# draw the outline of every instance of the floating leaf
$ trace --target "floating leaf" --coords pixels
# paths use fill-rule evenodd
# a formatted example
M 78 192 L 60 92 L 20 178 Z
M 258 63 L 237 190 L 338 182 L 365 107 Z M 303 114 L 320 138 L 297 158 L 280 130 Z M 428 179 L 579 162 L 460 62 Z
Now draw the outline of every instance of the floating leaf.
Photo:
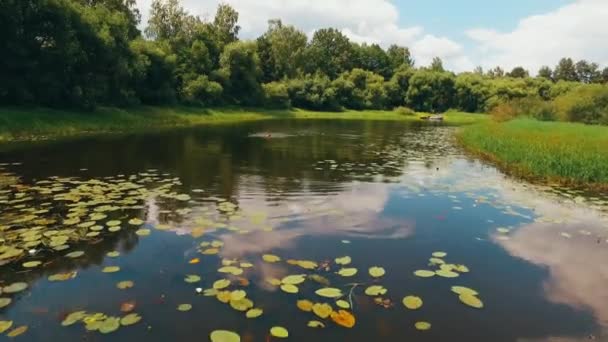
M 50 275 L 48 278 L 48 280 L 52 282 L 59 281 L 66 281 L 72 279 L 76 277 L 77 273 L 76 271 L 72 271 L 72 272 L 65 273 L 61 273 Z
M 13 323 L 13 321 L 0 321 L 0 334 L 4 333 L 6 331 L 12 327 Z
M 219 290 L 226 288 L 231 285 L 231 281 L 227 279 L 221 279 L 214 282 L 213 287 L 214 289 Z
M 289 335 L 288 330 L 284 328 L 279 326 L 274 326 L 276 327 L 272 327 L 270 330 L 271 335 L 278 338 L 287 338 Z
M 72 251 L 74 252 L 67 253 L 65 256 L 69 258 L 78 258 L 84 255 L 85 254 L 84 251 Z
M 440 265 L 445 264 L 445 261 L 441 259 L 437 258 L 430 258 L 429 261 L 432 265 Z
M 120 253 L 117 251 L 112 251 L 105 254 L 109 257 L 110 257 L 114 258 L 120 256 Z
M 219 253 L 219 249 L 217 248 L 209 248 L 202 251 L 201 254 L 206 255 L 214 255 Z
M 151 231 L 150 229 L 140 229 L 135 232 L 138 236 L 142 236 L 142 237 L 150 235 Z
M 103 321 L 99 327 L 99 332 L 103 334 L 107 334 L 116 331 L 120 326 L 120 319 L 116 317 L 108 317 L 107 319 Z
M 133 287 L 134 286 L 134 282 L 132 281 L 120 281 L 122 282 L 118 282 L 116 286 L 120 289 L 128 289 Z
M 435 272 L 434 271 L 426 270 L 418 270 L 414 272 L 414 276 L 415 275 L 419 277 L 426 278 L 435 276 Z
M 178 311 L 186 312 L 191 310 L 192 309 L 192 305 L 190 304 L 179 304 L 177 308 Z
M 347 265 L 351 263 L 351 261 L 352 261 L 350 256 L 343 256 L 345 257 L 340 257 L 335 259 L 336 264 L 341 265 Z
M 294 294 L 299 292 L 299 290 L 297 286 L 290 284 L 282 284 L 280 287 L 282 291 L 286 292 L 287 293 Z
M 104 273 L 114 273 L 120 271 L 120 267 L 116 266 L 107 266 L 102 269 L 103 274 Z
M 308 328 L 309 327 L 314 328 L 325 328 L 325 324 L 319 321 L 313 320 L 312 320 L 307 323 Z
M 194 258 L 190 260 L 187 262 L 190 264 L 197 264 L 201 261 L 200 260 L 199 258 Z
M 212 332 L 211 331 L 210 338 L 211 342 L 240 342 L 241 340 L 240 336 L 236 333 L 231 331 L 223 330 L 216 330 Z
M 320 275 L 316 274 L 312 274 L 308 276 L 310 277 L 309 278 L 320 284 L 325 286 L 329 286 L 330 285 L 330 281 L 326 278 Z
M 299 266 L 299 267 L 310 270 L 315 269 L 319 266 L 318 265 L 317 263 L 313 261 L 303 260 L 289 260 L 288 263 Z
M 383 295 L 387 293 L 387 289 L 382 286 L 378 285 L 372 285 L 365 290 L 365 294 L 370 296 L 374 296 Z
M 197 275 L 191 274 L 192 275 L 187 275 L 184 279 L 185 282 L 188 283 L 195 283 L 200 281 L 201 279 L 201 277 Z
M 315 303 L 312 308 L 313 313 L 314 313 L 319 317 L 323 319 L 328 318 L 333 311 L 333 309 L 330 304 L 324 303 Z
M 26 268 L 33 268 L 38 266 L 42 264 L 42 262 L 40 261 L 30 261 L 22 264 L 23 267 Z
M 504 234 L 508 234 L 510 231 L 510 229 L 502 227 L 495 229 L 500 233 Z
M 451 289 L 451 291 L 457 294 L 462 295 L 466 295 L 477 296 L 479 293 L 476 291 L 470 288 L 461 286 L 452 286 Z
M 296 304 L 299 309 L 303 311 L 308 312 L 312 311 L 313 305 L 314 305 L 311 301 L 307 300 L 298 300 Z
M 234 275 L 239 275 L 243 273 L 243 269 L 233 266 L 225 266 L 217 270 L 221 273 L 226 273 Z
M 356 268 L 341 268 L 337 273 L 342 276 L 345 277 L 350 277 L 356 275 L 358 271 Z
M 292 275 L 284 277 L 281 281 L 281 283 L 286 284 L 297 285 L 302 283 L 306 280 L 305 275 Z
M 471 307 L 479 309 L 483 308 L 483 302 L 477 297 L 476 296 L 469 293 L 464 293 L 466 294 L 460 294 L 459 296 L 459 300 L 463 303 Z
M 134 218 L 130 220 L 127 222 L 131 225 L 140 225 L 144 223 L 144 221 L 138 218 Z
M 231 300 L 235 300 L 237 301 L 242 299 L 246 297 L 247 294 L 246 293 L 244 290 L 236 290 L 231 292 Z
M 467 266 L 460 264 L 458 265 L 456 265 L 452 268 L 456 271 L 462 273 L 467 273 L 469 272 L 469 268 Z
M 385 272 L 384 268 L 380 267 L 372 267 L 369 269 L 369 273 L 372 277 L 377 278 L 382 277 L 385 273 Z
M 421 321 L 415 323 L 415 328 L 418 330 L 425 331 L 430 329 L 431 328 L 431 324 L 427 322 Z
M 239 300 L 230 300 L 230 306 L 234 309 L 238 311 L 242 311 L 243 312 L 248 310 L 254 306 L 254 304 L 251 300 L 246 298 L 243 298 Z
M 405 307 L 411 310 L 416 310 L 422 307 L 423 303 L 422 299 L 420 297 L 414 296 L 406 296 L 402 301 Z
M 17 282 L 2 288 L 2 291 L 9 294 L 16 293 L 20 292 L 28 288 L 28 284 L 24 282 Z
M 337 302 L 336 300 L 336 305 L 341 308 L 344 309 L 350 309 L 350 303 L 344 300 L 338 300 Z
M 333 321 L 337 324 L 344 327 L 348 328 L 352 328 L 355 324 L 355 317 L 349 312 L 345 310 L 339 310 L 336 312 L 332 312 L 330 316 Z
M 269 254 L 264 254 L 262 257 L 262 259 L 266 262 L 271 263 L 275 263 L 281 260 L 281 258 L 275 255 Z
M 455 278 L 459 276 L 459 274 L 455 272 L 444 269 L 442 269 L 435 272 L 436 275 L 447 278 Z
M 117 220 L 113 220 L 106 222 L 106 224 L 108 227 L 117 226 L 121 224 L 121 221 Z
M 220 291 L 219 293 L 218 291 L 216 297 L 220 302 L 224 303 L 226 303 L 230 302 L 231 298 L 231 292 L 229 291 Z
M 64 326 L 68 326 L 72 325 L 77 322 L 83 320 L 86 316 L 86 312 L 84 311 L 78 311 L 70 314 L 62 321 L 61 325 Z
M 3 308 L 9 305 L 12 301 L 12 298 L 0 297 L 0 308 Z
M 438 258 L 443 258 L 447 256 L 447 253 L 445 252 L 439 251 L 437 252 L 433 252 L 432 255 L 433 257 Z
M 137 323 L 141 320 L 141 316 L 140 316 L 136 313 L 132 313 L 125 316 L 120 319 L 120 324 L 124 326 L 128 326 L 133 325 Z
M 15 337 L 16 337 L 24 333 L 28 330 L 28 326 L 24 325 L 25 326 L 21 326 L 14 329 L 7 334 L 7 336 L 12 338 Z
M 249 310 L 246 312 L 246 317 L 249 318 L 256 318 L 262 315 L 263 314 L 263 310 L 258 308 L 254 308 Z
M 342 297 L 343 295 L 342 291 L 340 289 L 334 288 L 323 288 L 316 291 L 315 292 L 316 294 L 322 297 L 331 298 L 335 298 Z

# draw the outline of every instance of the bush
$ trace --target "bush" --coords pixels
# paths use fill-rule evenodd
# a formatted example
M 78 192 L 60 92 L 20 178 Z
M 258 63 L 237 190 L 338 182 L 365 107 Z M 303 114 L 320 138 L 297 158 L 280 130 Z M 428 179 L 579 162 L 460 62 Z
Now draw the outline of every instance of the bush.
M 556 107 L 557 114 L 560 120 L 566 121 L 581 122 L 589 124 L 608 124 L 608 86 L 604 85 L 592 84 L 577 87 L 567 93 L 556 98 L 554 102 Z
M 556 113 L 554 105 L 550 102 L 542 100 L 540 97 L 532 96 L 527 97 L 501 102 L 492 109 L 491 113 L 495 121 L 506 121 L 521 116 L 533 117 L 539 120 L 546 121 L 556 120 Z
M 330 79 L 325 75 L 318 73 L 313 75 L 309 74 L 301 78 L 290 80 L 288 83 L 288 91 L 291 102 L 296 107 L 314 110 L 340 110 L 341 108 L 337 100 L 337 94 L 336 90 L 332 85 Z
M 184 100 L 189 103 L 207 105 L 216 104 L 222 96 L 223 88 L 219 83 L 209 80 L 207 76 L 202 75 L 185 83 L 182 93 Z
M 414 110 L 408 107 L 404 106 L 399 106 L 394 109 L 395 112 L 400 115 L 409 116 L 415 115 L 416 113 Z
M 280 82 L 272 82 L 263 84 L 264 99 L 264 104 L 269 107 L 276 108 L 289 108 L 291 105 L 287 84 Z

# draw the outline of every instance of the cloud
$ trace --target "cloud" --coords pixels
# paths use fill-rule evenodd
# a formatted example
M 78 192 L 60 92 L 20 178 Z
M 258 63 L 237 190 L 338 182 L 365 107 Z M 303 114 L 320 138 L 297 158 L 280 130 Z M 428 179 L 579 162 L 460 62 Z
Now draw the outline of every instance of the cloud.
M 512 32 L 500 32 L 486 28 L 479 28 L 468 30 L 466 35 L 477 43 L 476 53 L 481 65 L 487 68 L 499 65 L 509 69 L 520 64 L 534 72 L 544 65 L 554 66 L 561 57 L 571 57 L 575 59 L 585 59 L 597 62 L 603 65 L 608 65 L 608 49 L 604 46 L 608 38 L 608 1 L 602 0 L 579 0 L 573 3 L 544 14 L 531 16 L 521 20 Z
M 241 38 L 248 39 L 254 38 L 266 31 L 268 19 L 280 18 L 284 23 L 294 25 L 311 36 L 316 30 L 326 27 L 336 27 L 355 42 L 376 43 L 384 47 L 394 44 L 411 47 L 417 65 L 428 65 L 434 56 L 442 57 L 447 68 L 459 71 L 470 69 L 473 65 L 464 54 L 463 47 L 448 38 L 433 36 L 425 33 L 423 28 L 419 26 L 405 27 L 399 24 L 399 11 L 391 1 L 386 0 L 257 0 L 227 0 L 226 2 L 235 8 L 240 14 L 239 23 L 242 27 Z M 182 5 L 191 13 L 209 19 L 214 16 L 219 0 L 200 1 L 196 0 L 182 0 Z M 142 21 L 145 25 L 152 0 L 137 0 L 142 13 Z

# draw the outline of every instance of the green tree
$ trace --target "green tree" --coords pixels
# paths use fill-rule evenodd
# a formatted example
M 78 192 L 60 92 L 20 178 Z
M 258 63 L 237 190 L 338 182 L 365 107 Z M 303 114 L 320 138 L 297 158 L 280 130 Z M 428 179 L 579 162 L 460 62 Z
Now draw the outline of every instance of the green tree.
M 240 30 L 240 26 L 238 24 L 239 15 L 237 11 L 228 4 L 223 3 L 218 6 L 216 14 L 214 18 L 213 25 L 219 45 L 222 47 L 238 40 L 238 34 Z
M 261 74 L 260 63 L 255 42 L 245 42 L 237 41 L 227 45 L 221 55 L 220 60 L 220 69 L 218 73 L 218 77 L 221 81 L 226 94 L 233 103 L 249 105 L 258 104 L 262 98 L 262 91 L 260 83 Z
M 599 83 L 601 79 L 601 72 L 597 63 L 591 63 L 585 60 L 581 60 L 576 63 L 575 67 L 578 81 L 585 83 Z
M 348 72 L 342 73 L 332 84 L 336 90 L 339 102 L 345 107 L 355 109 L 380 109 L 386 107 L 388 98 L 384 84 L 384 79 L 382 76 L 366 70 L 356 68 Z
M 491 78 L 499 78 L 504 77 L 505 74 L 503 69 L 499 66 L 496 66 L 496 67 L 490 70 L 488 70 L 487 75 Z
M 490 85 L 483 76 L 476 73 L 464 73 L 457 76 L 455 82 L 455 91 L 454 102 L 455 106 L 462 110 L 469 112 L 477 112 L 486 110 L 486 102 L 491 93 Z
M 553 72 L 549 66 L 542 66 L 539 70 L 537 76 L 543 78 L 550 80 L 553 80 Z
M 410 51 L 407 47 L 403 47 L 393 44 L 388 48 L 386 53 L 390 61 L 393 70 L 399 69 L 403 64 L 408 67 L 414 67 L 414 60 L 412 59 Z
M 515 78 L 524 78 L 529 77 L 529 73 L 527 70 L 520 66 L 516 66 L 518 67 L 514 67 L 511 72 L 507 73 L 507 76 Z
M 406 95 L 409 106 L 419 111 L 424 111 L 436 113 L 444 111 L 452 107 L 455 90 L 455 82 L 453 74 L 446 72 L 440 72 L 422 69 L 415 72 L 411 78 L 409 83 L 409 87 Z
M 444 72 L 445 70 L 444 68 L 442 59 L 438 57 L 434 57 L 430 66 L 430 70 L 437 72 Z
M 279 80 L 285 78 L 294 78 L 302 67 L 303 63 L 304 52 L 306 48 L 307 38 L 305 34 L 292 26 L 284 26 L 280 20 L 270 20 L 268 29 L 265 34 L 257 39 L 258 55 L 262 61 L 263 79 L 267 82 Z
M 575 64 L 571 58 L 562 58 L 559 62 L 554 71 L 553 79 L 556 81 L 562 80 L 567 81 L 578 81 L 578 76 L 576 70 Z
M 359 45 L 354 43 L 353 48 L 356 54 L 356 67 L 381 75 L 386 78 L 390 78 L 393 72 L 393 68 L 391 64 L 391 60 L 387 54 L 379 45 L 375 44 L 370 45 L 366 44 Z
M 333 28 L 329 28 L 316 31 L 312 39 L 305 52 L 305 57 L 307 64 L 307 71 L 310 73 L 321 72 L 333 79 L 345 71 L 351 70 L 355 60 L 355 53 L 349 39 L 338 30 Z

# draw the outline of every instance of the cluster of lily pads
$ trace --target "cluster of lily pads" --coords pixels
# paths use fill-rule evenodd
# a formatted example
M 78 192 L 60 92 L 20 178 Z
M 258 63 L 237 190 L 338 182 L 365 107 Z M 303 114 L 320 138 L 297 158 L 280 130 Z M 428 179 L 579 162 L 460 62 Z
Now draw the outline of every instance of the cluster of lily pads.
M 130 313 L 122 317 L 114 316 L 109 316 L 103 313 L 88 313 L 85 311 L 77 311 L 71 313 L 65 317 L 61 324 L 61 325 L 65 327 L 81 322 L 87 331 L 98 331 L 99 333 L 106 334 L 111 333 L 117 330 L 121 327 L 130 326 L 140 322 L 142 318 L 136 313 Z
M 17 282 L 0 288 L 0 295 L 4 296 L 0 298 L 0 309 L 1 309 L 11 304 L 12 300 L 10 297 L 4 297 L 7 295 L 12 295 L 23 291 L 28 288 L 28 284 L 23 282 Z M 28 326 L 24 325 L 16 327 L 9 331 L 13 327 L 14 323 L 13 321 L 0 321 L 0 335 L 5 333 L 9 337 L 15 337 L 20 335 L 24 333 L 28 330 Z

